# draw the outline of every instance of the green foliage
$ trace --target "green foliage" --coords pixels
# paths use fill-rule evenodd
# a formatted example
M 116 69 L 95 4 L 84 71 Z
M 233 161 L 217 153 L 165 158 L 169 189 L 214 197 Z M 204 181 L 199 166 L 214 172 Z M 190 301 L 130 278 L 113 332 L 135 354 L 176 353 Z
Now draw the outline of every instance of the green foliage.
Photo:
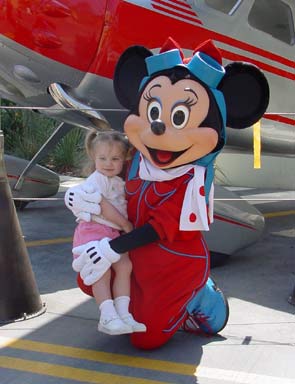
M 22 125 L 22 114 L 18 110 L 12 109 L 1 109 L 1 129 L 3 130 L 5 137 L 5 148 L 7 153 L 13 150 L 15 136 L 17 136 L 17 132 L 21 131 Z M 14 105 L 12 102 L 1 99 L 1 106 L 13 107 Z
M 13 134 L 13 151 L 15 156 L 27 159 L 31 159 L 36 153 L 52 133 L 55 127 L 56 123 L 47 119 L 43 118 L 39 115 L 35 116 L 32 112 L 25 111 L 21 111 L 21 116 L 22 124 L 19 129 L 16 129 Z M 44 159 L 42 164 L 46 164 L 46 159 Z
M 5 152 L 18 157 L 30 160 L 54 131 L 58 123 L 54 120 L 37 113 L 30 110 L 24 110 L 16 107 L 12 109 L 1 109 L 1 129 L 3 130 L 5 139 Z M 48 167 L 58 173 L 79 172 L 79 168 L 85 155 L 83 146 L 84 138 L 84 133 L 82 129 L 78 128 L 74 128 L 57 144 L 56 148 L 51 151 L 46 158 L 41 161 L 41 164 Z M 15 105 L 12 102 L 1 99 L 1 105 L 11 107 Z
M 79 173 L 81 169 L 81 165 L 85 161 L 84 140 L 84 132 L 79 128 L 74 128 L 58 143 L 53 153 L 52 157 L 52 161 L 54 168 L 58 169 L 60 173 L 65 173 L 72 172 Z
M 53 120 L 47 118 L 37 113 L 30 110 L 24 110 L 15 108 L 17 109 L 7 109 L 1 110 L 1 127 L 4 132 L 5 138 L 5 150 L 6 152 L 25 159 L 31 159 L 51 134 L 53 131 L 56 124 Z M 1 105 L 13 106 L 13 103 L 1 99 Z

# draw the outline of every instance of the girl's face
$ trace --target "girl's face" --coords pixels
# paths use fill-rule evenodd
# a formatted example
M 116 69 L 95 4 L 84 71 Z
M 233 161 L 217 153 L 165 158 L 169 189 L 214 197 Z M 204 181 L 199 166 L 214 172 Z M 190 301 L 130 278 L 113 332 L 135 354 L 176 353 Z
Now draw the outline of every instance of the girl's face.
M 101 142 L 96 144 L 93 153 L 93 158 L 95 163 L 95 167 L 97 171 L 104 175 L 108 177 L 112 177 L 120 174 L 123 168 L 125 157 L 122 144 L 118 142 Z

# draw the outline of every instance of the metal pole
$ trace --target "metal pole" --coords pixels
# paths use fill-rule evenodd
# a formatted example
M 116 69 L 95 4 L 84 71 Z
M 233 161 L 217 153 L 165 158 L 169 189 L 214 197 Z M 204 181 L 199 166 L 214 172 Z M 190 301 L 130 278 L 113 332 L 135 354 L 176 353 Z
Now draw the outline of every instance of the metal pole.
M 45 307 L 42 303 L 33 272 L 14 205 L 11 192 L 7 178 L 4 162 L 4 135 L 0 129 L 0 323 L 7 323 L 15 321 L 24 320 L 41 314 L 45 312 Z
M 18 178 L 17 181 L 13 187 L 13 190 L 21 190 L 25 177 L 36 164 L 46 156 L 67 133 L 74 128 L 74 126 L 66 123 L 61 123 L 55 130 L 52 134 L 30 161 Z

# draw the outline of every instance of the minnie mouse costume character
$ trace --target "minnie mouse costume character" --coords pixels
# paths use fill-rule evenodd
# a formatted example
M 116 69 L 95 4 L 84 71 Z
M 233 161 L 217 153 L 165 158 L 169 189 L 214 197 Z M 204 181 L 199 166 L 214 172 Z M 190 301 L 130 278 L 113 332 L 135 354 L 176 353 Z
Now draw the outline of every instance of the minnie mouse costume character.
M 121 56 L 116 67 L 114 79 L 115 92 L 121 104 L 131 111 L 124 124 L 124 130 L 135 150 L 126 178 L 126 189 L 128 205 L 128 216 L 135 229 L 116 238 L 92 242 L 72 251 L 80 256 L 73 262 L 73 268 L 79 272 L 79 284 L 84 291 L 91 294 L 91 288 L 82 283 L 84 278 L 91 282 L 91 275 L 101 275 L 120 258 L 120 253 L 129 252 L 133 267 L 130 310 L 136 319 L 147 326 L 147 333 L 132 333 L 131 340 L 135 346 L 145 349 L 156 348 L 166 343 L 179 328 L 190 321 L 198 324 L 201 329 L 210 334 L 218 333 L 226 324 L 228 317 L 227 300 L 209 277 L 210 265 L 209 251 L 203 239 L 201 231 L 209 229 L 209 225 L 213 220 L 213 162 L 225 143 L 226 138 L 225 127 L 242 128 L 250 126 L 260 119 L 267 108 L 269 97 L 269 88 L 265 77 L 257 67 L 247 63 L 235 62 L 223 67 L 220 52 L 210 40 L 197 47 L 191 59 L 185 59 L 177 44 L 170 37 L 159 53 L 155 54 L 141 46 L 130 47 Z M 68 190 L 65 199 L 67 206 L 75 213 L 85 210 L 91 213 L 94 206 L 91 195 L 77 186 Z

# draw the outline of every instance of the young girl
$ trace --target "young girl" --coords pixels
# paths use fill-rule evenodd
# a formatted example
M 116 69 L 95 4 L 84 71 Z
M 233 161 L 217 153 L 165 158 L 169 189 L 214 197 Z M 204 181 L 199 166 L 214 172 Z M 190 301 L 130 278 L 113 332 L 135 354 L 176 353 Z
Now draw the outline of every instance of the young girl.
M 134 228 L 127 218 L 127 204 L 125 198 L 124 182 L 120 176 L 126 159 L 129 147 L 127 139 L 121 133 L 112 131 L 104 132 L 90 131 L 85 140 L 86 151 L 95 171 L 84 181 L 84 187 L 97 191 L 101 194 L 100 209 L 98 205 L 99 214 L 87 217 L 82 215 L 78 220 L 78 225 L 74 233 L 73 248 L 91 241 L 100 240 L 106 237 L 112 239 L 120 235 L 120 231 L 129 232 Z M 146 328 L 144 324 L 136 322 L 129 312 L 130 290 L 130 279 L 132 267 L 128 254 L 126 253 L 121 256 L 120 260 L 112 265 L 113 277 L 110 269 L 96 282 L 91 286 L 92 293 L 100 309 L 100 318 L 97 330 L 108 334 L 115 335 L 136 332 L 145 332 Z M 89 287 L 84 285 L 79 274 L 78 276 L 78 284 L 84 292 Z

